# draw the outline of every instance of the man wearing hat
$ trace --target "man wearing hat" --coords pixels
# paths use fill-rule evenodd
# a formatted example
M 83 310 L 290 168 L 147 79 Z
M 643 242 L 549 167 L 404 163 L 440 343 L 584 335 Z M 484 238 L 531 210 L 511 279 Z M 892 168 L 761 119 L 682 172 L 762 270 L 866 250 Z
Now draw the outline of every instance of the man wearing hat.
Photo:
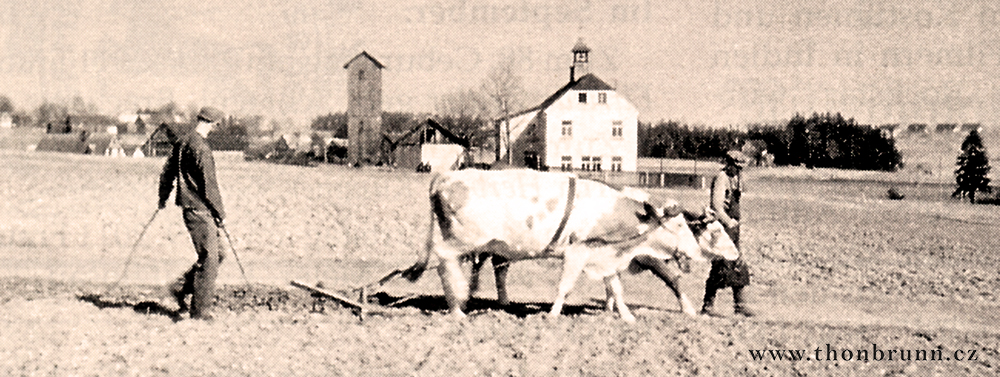
M 741 257 L 734 261 L 722 260 L 714 260 L 706 283 L 705 294 L 703 302 L 702 314 L 720 316 L 713 309 L 714 301 L 718 290 L 732 286 L 733 292 L 734 310 L 737 315 L 752 316 L 752 312 L 747 306 L 744 289 L 749 283 L 749 268 L 743 259 L 739 241 L 740 231 L 740 202 L 742 191 L 742 169 L 748 164 L 748 158 L 740 151 L 734 150 L 729 152 L 724 159 L 725 165 L 712 181 L 710 200 L 710 206 L 730 237 L 741 253 Z
M 175 204 L 183 208 L 183 217 L 198 256 L 197 263 L 167 288 L 177 300 L 181 313 L 190 309 L 191 318 L 212 320 L 211 309 L 214 298 L 214 286 L 219 266 L 223 258 L 220 248 L 219 228 L 223 225 L 225 215 L 217 181 L 212 151 L 206 141 L 207 135 L 224 116 L 220 110 L 207 106 L 199 112 L 193 132 L 174 131 L 176 139 L 173 144 L 173 148 L 163 168 L 159 184 L 159 209 L 165 208 L 167 200 L 176 183 Z M 186 304 L 185 299 L 188 294 L 192 295 L 190 307 Z

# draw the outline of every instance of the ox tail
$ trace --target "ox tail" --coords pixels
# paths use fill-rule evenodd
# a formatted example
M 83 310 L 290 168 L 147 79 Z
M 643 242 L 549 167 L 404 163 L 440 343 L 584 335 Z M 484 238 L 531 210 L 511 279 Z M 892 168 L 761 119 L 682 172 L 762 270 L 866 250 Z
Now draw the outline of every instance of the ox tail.
M 432 178 L 429 190 L 430 207 L 430 219 L 424 253 L 421 259 L 409 268 L 402 272 L 402 276 L 411 282 L 417 281 L 426 270 L 429 263 L 430 257 L 433 251 L 435 242 L 435 228 L 438 227 L 438 219 L 442 204 L 440 198 L 440 192 L 438 188 L 441 178 L 439 173 L 435 173 Z

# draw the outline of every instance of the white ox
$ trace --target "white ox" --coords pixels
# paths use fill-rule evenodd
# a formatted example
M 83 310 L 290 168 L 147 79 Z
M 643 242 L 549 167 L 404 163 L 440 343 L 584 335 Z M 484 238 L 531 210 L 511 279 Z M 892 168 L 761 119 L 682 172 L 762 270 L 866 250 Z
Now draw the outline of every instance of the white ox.
M 671 268 L 670 259 L 661 259 L 653 255 L 641 253 L 635 254 L 626 271 L 631 274 L 637 274 L 646 271 L 650 271 L 663 282 L 673 293 L 683 313 L 696 317 L 696 311 L 685 294 L 679 288 L 680 272 L 690 273 L 690 261 L 685 258 L 674 258 L 678 266 Z M 702 250 L 708 254 L 732 260 L 739 256 L 739 251 L 711 209 L 706 208 L 704 213 L 700 214 L 685 211 L 684 215 Z M 470 290 L 474 293 L 479 287 L 479 274 L 486 261 L 492 261 L 498 300 L 502 306 L 509 304 L 506 287 L 506 279 L 510 261 L 501 256 L 493 255 L 477 256 L 472 267 Z M 621 192 L 637 201 L 648 202 L 650 198 L 647 192 L 626 187 Z M 612 311 L 615 303 L 614 292 L 606 285 L 606 310 Z
M 550 315 L 559 316 L 569 291 L 582 271 L 587 271 L 589 276 L 603 278 L 606 288 L 624 321 L 635 321 L 625 304 L 619 275 L 638 255 L 662 260 L 680 258 L 703 260 L 702 252 L 714 258 L 736 259 L 732 250 L 726 255 L 713 255 L 711 249 L 699 245 L 675 202 L 663 209 L 656 209 L 602 183 L 577 178 L 570 174 L 517 170 L 494 171 L 464 170 L 442 173 L 434 177 L 430 186 L 431 221 L 424 257 L 404 273 L 409 280 L 416 280 L 427 267 L 432 254 L 439 260 L 437 268 L 451 312 L 459 318 L 470 291 L 460 266 L 460 258 L 484 253 L 499 256 L 512 261 L 536 258 L 563 258 L 563 271 Z M 508 301 L 501 280 L 498 284 L 500 302 Z

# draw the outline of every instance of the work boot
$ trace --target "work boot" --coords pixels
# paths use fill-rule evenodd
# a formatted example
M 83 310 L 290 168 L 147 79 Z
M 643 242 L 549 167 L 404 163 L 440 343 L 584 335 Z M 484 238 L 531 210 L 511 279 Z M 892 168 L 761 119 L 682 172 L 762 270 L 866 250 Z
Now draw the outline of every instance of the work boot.
M 734 313 L 740 315 L 747 317 L 751 317 L 755 315 L 755 314 L 748 306 L 745 295 L 744 288 L 746 287 L 733 287 Z
M 703 301 L 703 306 L 700 313 L 703 315 L 714 317 L 725 317 L 721 313 L 715 312 L 713 306 L 717 291 L 717 288 L 706 288 L 705 295 Z
M 187 312 L 189 308 L 185 300 L 187 294 L 183 291 L 184 283 L 183 277 L 168 285 L 167 289 L 178 305 L 178 313 L 182 313 Z

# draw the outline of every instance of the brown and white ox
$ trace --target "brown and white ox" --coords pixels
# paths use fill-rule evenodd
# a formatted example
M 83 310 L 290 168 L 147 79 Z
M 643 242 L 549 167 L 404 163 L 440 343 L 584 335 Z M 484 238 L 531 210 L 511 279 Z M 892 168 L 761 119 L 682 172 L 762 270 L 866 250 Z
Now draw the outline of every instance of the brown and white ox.
M 460 317 L 469 293 L 469 286 L 460 267 L 460 259 L 481 254 L 490 254 L 511 261 L 539 258 L 563 258 L 563 270 L 550 315 L 559 316 L 567 295 L 581 272 L 585 271 L 593 278 L 602 278 L 623 320 L 635 321 L 625 304 L 619 275 L 640 255 L 661 260 L 681 258 L 704 260 L 703 253 L 712 258 L 736 259 L 736 255 L 715 255 L 698 243 L 676 203 L 659 210 L 602 183 L 577 178 L 571 174 L 516 170 L 491 171 L 463 170 L 446 172 L 435 176 L 429 186 L 431 220 L 424 257 L 403 274 L 413 282 L 427 267 L 432 254 L 437 258 L 438 270 L 451 313 Z M 507 301 L 504 279 L 498 279 L 498 295 L 502 304 Z

